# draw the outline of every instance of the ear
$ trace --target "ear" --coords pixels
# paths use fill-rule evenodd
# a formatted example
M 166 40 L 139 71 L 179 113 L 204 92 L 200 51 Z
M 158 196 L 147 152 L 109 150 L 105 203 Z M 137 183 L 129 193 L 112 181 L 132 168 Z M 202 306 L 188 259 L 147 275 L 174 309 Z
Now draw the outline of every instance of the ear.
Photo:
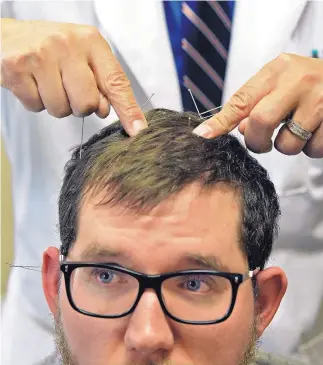
M 276 313 L 278 309 L 286 291 L 287 287 L 287 278 L 283 270 L 277 267 L 271 267 L 259 272 L 256 277 L 258 289 L 258 296 L 256 302 L 256 312 L 258 316 L 257 324 L 256 325 L 259 338 L 268 326 L 272 320 Z
M 42 276 L 42 280 L 44 293 L 49 307 L 52 313 L 55 315 L 57 311 L 57 307 L 59 290 L 59 278 L 60 274 L 59 255 L 59 250 L 54 247 L 50 247 L 43 253 Z

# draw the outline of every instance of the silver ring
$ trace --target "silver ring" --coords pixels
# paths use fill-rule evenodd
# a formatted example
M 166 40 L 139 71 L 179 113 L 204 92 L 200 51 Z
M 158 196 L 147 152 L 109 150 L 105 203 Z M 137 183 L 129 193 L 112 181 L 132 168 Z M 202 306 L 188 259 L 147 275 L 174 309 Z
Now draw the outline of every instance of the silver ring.
M 312 133 L 308 131 L 302 127 L 292 119 L 289 119 L 286 123 L 287 128 L 295 135 L 304 141 L 308 141 L 312 136 Z

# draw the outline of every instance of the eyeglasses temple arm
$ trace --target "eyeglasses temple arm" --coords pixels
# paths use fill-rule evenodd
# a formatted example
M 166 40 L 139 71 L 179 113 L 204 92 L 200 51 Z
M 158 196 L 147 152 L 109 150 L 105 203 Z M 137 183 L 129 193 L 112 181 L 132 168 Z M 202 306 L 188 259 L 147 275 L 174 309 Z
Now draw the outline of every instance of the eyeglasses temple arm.
M 248 271 L 248 273 L 243 276 L 243 281 L 248 279 L 251 278 L 255 277 L 259 272 L 260 271 L 261 271 L 260 267 L 257 267 L 256 269 Z

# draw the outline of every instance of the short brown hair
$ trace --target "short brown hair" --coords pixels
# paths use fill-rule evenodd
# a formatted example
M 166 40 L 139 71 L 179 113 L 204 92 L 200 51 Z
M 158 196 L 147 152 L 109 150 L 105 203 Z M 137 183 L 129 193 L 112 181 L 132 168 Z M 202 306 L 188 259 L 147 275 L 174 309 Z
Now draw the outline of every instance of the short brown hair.
M 242 216 L 241 237 L 243 250 L 247 254 L 250 267 L 264 266 L 271 252 L 273 241 L 277 233 L 277 223 L 280 211 L 277 197 L 273 184 L 269 179 L 266 171 L 248 152 L 234 136 L 225 135 L 209 140 L 197 136 L 191 132 L 201 122 L 197 114 L 188 112 L 177 112 L 165 109 L 153 109 L 145 115 L 150 126 L 134 137 L 129 138 L 119 122 L 106 127 L 84 144 L 82 158 L 79 158 L 80 146 L 74 150 L 71 160 L 66 165 L 65 176 L 59 199 L 59 220 L 63 254 L 67 255 L 69 248 L 77 237 L 77 217 L 83 195 L 90 190 L 98 192 L 107 191 L 109 198 L 103 202 L 107 204 L 124 204 L 129 208 L 139 211 L 153 207 L 193 182 L 200 181 L 202 190 L 220 182 L 227 184 L 238 189 L 241 197 Z

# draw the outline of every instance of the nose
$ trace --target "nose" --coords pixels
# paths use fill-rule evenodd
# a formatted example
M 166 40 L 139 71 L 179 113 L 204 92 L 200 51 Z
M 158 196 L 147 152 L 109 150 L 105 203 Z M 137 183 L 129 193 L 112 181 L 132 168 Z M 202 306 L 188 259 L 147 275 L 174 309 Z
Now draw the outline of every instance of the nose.
M 127 349 L 136 360 L 145 361 L 154 359 L 160 361 L 164 360 L 173 347 L 174 343 L 174 336 L 168 320 L 161 307 L 157 296 L 154 290 L 148 289 L 143 294 L 135 310 L 131 315 L 125 335 L 125 344 Z

